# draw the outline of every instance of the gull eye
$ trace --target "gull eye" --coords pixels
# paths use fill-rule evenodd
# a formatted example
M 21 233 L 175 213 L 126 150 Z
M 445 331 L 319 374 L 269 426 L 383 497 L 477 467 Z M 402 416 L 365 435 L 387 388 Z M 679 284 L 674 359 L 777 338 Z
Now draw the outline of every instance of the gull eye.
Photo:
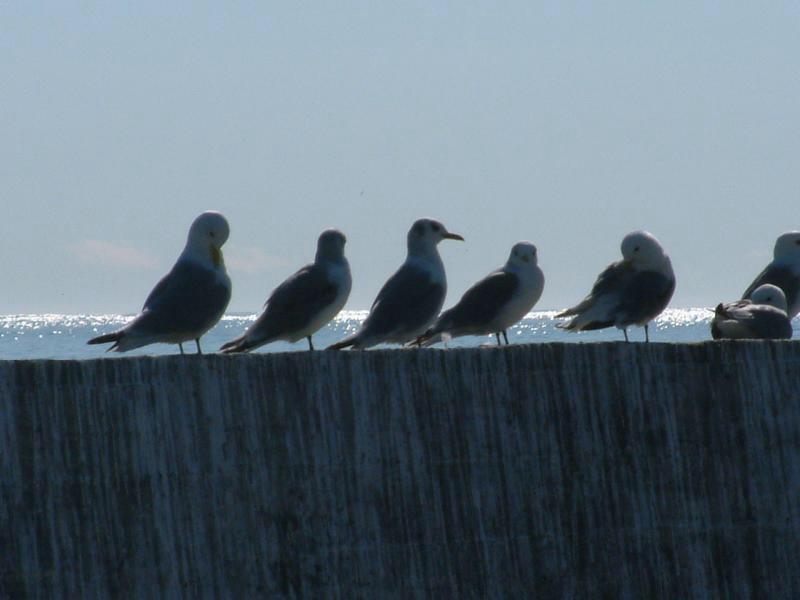
M 432 226 L 433 231 L 435 232 L 439 232 L 441 228 L 438 224 L 434 223 Z
M 798 245 L 800 245 L 800 239 L 796 239 L 798 240 L 795 240 L 795 244 Z
M 215 237 L 215 233 L 214 231 L 210 231 L 209 233 L 212 238 Z
M 637 246 L 634 248 L 634 252 L 639 252 L 640 248 L 641 247 Z

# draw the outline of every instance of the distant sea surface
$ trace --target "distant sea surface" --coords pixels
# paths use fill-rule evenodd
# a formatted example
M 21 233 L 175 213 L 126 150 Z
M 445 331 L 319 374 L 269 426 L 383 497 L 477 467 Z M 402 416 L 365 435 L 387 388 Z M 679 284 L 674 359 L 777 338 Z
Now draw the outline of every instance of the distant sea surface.
M 87 346 L 86 341 L 92 337 L 116 330 L 131 319 L 131 315 L 93 315 L 36 314 L 32 315 L 0 315 L 0 359 L 80 359 L 117 356 L 175 354 L 179 349 L 174 345 L 156 344 L 121 354 L 104 352 L 105 346 Z M 532 312 L 516 326 L 507 331 L 511 344 L 523 343 L 617 341 L 624 339 L 622 332 L 614 328 L 592 332 L 570 333 L 556 328 L 555 311 Z M 650 341 L 665 342 L 698 342 L 710 339 L 709 323 L 712 313 L 706 308 L 669 309 L 650 326 Z M 201 339 L 203 353 L 216 352 L 221 344 L 241 334 L 257 315 L 232 314 L 224 317 L 219 324 Z M 366 311 L 346 311 L 314 336 L 315 349 L 322 349 L 357 329 L 366 315 Z M 450 347 L 478 346 L 496 343 L 494 336 L 471 336 L 450 340 L 445 346 Z M 308 342 L 303 340 L 296 343 L 276 342 L 261 347 L 256 352 L 306 351 Z M 630 328 L 629 333 L 631 341 L 644 341 L 644 331 L 639 328 Z M 187 353 L 196 352 L 194 342 L 183 344 Z

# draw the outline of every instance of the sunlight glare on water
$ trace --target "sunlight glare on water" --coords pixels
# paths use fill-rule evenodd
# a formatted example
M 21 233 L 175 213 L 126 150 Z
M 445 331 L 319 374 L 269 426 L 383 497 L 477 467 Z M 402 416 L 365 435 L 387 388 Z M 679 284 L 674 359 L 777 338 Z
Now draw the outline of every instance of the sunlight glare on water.
M 103 346 L 87 346 L 86 341 L 95 336 L 114 331 L 129 321 L 133 316 L 115 314 L 91 315 L 35 314 L 31 315 L 0 315 L 0 359 L 34 359 L 41 358 L 80 359 L 123 355 L 104 352 Z M 623 339 L 622 333 L 614 328 L 577 334 L 566 332 L 556 327 L 555 311 L 539 311 L 531 313 L 508 332 L 509 342 L 517 343 L 619 341 Z M 668 309 L 651 325 L 651 340 L 657 342 L 696 342 L 710 339 L 709 322 L 713 313 L 706 308 Z M 224 342 L 240 335 L 257 315 L 234 314 L 225 316 L 217 326 L 204 336 L 201 342 L 204 353 L 215 352 Z M 343 311 L 336 319 L 314 336 L 315 348 L 321 349 L 356 331 L 368 311 Z M 448 340 L 446 347 L 472 347 L 495 343 L 494 336 L 471 337 Z M 156 344 L 129 352 L 124 355 L 158 355 L 178 353 L 177 345 Z M 295 343 L 277 342 L 258 348 L 259 352 L 303 351 L 307 349 L 306 340 Z M 631 327 L 630 336 L 632 341 L 644 340 L 643 330 Z M 194 343 L 184 345 L 186 352 L 194 352 Z

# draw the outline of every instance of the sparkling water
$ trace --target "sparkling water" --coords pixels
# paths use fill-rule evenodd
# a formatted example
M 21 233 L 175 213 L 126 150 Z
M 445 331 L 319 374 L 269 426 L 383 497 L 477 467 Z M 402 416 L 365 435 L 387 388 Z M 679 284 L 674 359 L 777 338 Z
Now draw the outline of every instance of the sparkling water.
M 0 359 L 21 359 L 44 358 L 77 359 L 123 355 L 116 353 L 105 354 L 103 346 L 89 346 L 85 343 L 90 338 L 116 330 L 131 319 L 131 315 L 104 314 L 96 315 L 41 314 L 37 315 L 0 315 Z M 570 333 L 557 328 L 556 311 L 539 311 L 531 313 L 508 332 L 510 343 L 583 342 L 623 340 L 623 333 L 615 328 L 583 333 Z M 713 313 L 707 308 L 667 309 L 650 327 L 650 340 L 661 342 L 696 342 L 710 339 L 709 322 Z M 201 345 L 204 352 L 214 352 L 225 342 L 240 335 L 255 318 L 254 314 L 232 314 L 224 317 L 219 324 L 202 338 Z M 315 349 L 322 349 L 356 330 L 366 315 L 366 311 L 343 311 L 334 321 L 314 335 Z M 496 343 L 494 336 L 470 336 L 449 340 L 446 347 L 477 346 Z M 293 344 L 279 341 L 263 346 L 256 351 L 265 352 L 305 351 L 308 347 L 305 339 Z M 124 354 L 173 354 L 179 352 L 176 345 L 154 344 Z M 631 341 L 644 340 L 644 332 L 639 328 L 630 328 L 629 333 Z M 183 344 L 186 353 L 196 351 L 194 342 Z

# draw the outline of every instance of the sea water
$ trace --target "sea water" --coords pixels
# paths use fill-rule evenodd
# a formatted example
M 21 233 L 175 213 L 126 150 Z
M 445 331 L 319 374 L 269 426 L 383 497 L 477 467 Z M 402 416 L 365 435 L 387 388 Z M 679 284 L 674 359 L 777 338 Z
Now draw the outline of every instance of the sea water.
M 122 355 L 115 353 L 106 354 L 104 350 L 107 346 L 90 346 L 86 344 L 89 339 L 118 329 L 131 319 L 132 315 L 107 314 L 89 315 L 63 314 L 0 315 L 0 359 L 80 359 Z M 554 318 L 556 311 L 539 311 L 531 313 L 508 331 L 509 342 L 514 344 L 523 343 L 617 341 L 623 339 L 623 332 L 614 328 L 590 332 L 574 333 L 561 330 L 555 326 L 562 321 Z M 706 308 L 667 309 L 650 327 L 650 340 L 662 342 L 697 342 L 710 339 L 709 322 L 713 314 Z M 216 352 L 223 343 L 240 335 L 255 318 L 255 314 L 230 314 L 202 338 L 201 347 L 204 353 Z M 336 319 L 313 336 L 314 348 L 322 349 L 356 330 L 366 315 L 366 311 L 343 311 Z M 460 347 L 496 344 L 495 336 L 469 336 L 453 339 L 437 346 Z M 295 343 L 278 341 L 261 347 L 258 352 L 306 351 L 309 346 L 304 339 Z M 123 354 L 128 355 L 157 355 L 179 353 L 177 345 L 155 344 Z M 630 341 L 644 341 L 643 329 L 629 328 Z M 194 342 L 184 343 L 184 352 L 197 352 Z

